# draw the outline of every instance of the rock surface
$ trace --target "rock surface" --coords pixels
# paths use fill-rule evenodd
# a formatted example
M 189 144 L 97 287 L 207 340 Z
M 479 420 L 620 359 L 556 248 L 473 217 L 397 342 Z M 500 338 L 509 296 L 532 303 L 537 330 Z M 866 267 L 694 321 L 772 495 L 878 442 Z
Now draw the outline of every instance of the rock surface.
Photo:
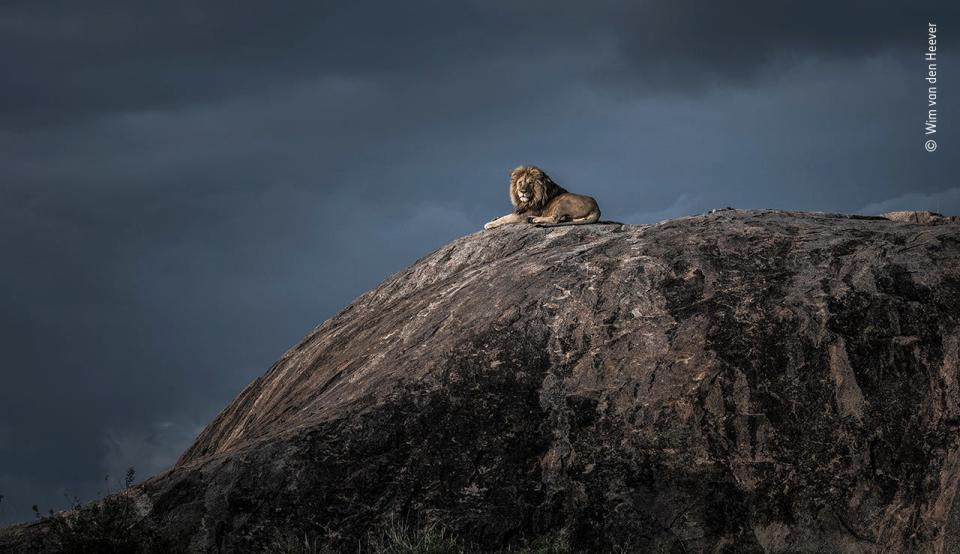
M 928 224 L 960 223 L 960 217 L 956 216 L 945 216 L 939 213 L 927 211 L 898 211 L 882 214 L 882 217 L 892 221 Z
M 878 218 L 771 211 L 726 210 L 639 227 L 619 224 L 548 228 L 509 226 L 459 239 L 396 274 L 315 329 L 248 387 L 207 427 L 174 468 L 131 490 L 146 522 L 182 549 L 216 552 L 261 551 L 280 531 L 319 537 L 320 542 L 355 551 L 358 541 L 394 518 L 422 526 L 437 522 L 478 546 L 491 550 L 543 536 L 565 536 L 574 551 L 755 552 L 790 550 L 857 552 L 960 552 L 960 225 L 948 218 Z M 18 551 L 39 524 L 0 531 L 0 550 Z

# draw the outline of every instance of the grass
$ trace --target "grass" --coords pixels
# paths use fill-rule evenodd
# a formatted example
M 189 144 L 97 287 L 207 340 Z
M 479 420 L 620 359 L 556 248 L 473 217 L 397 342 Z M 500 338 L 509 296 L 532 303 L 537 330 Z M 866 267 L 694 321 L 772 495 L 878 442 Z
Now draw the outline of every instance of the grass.
M 118 494 L 82 507 L 78 499 L 73 499 L 73 510 L 43 516 L 37 506 L 33 507 L 36 517 L 49 522 L 51 546 L 63 552 L 82 554 L 154 554 L 174 552 L 172 545 L 163 540 L 158 533 L 143 520 L 132 497 Z M 447 527 L 437 524 L 415 529 L 398 520 L 392 520 L 377 533 L 356 545 L 356 552 L 376 554 L 476 554 L 480 550 L 456 537 Z M 340 548 L 335 549 L 327 544 L 337 534 L 314 536 L 307 534 L 279 533 L 264 551 L 270 554 L 331 554 L 351 551 Z M 529 543 L 501 550 L 499 554 L 568 554 L 572 552 L 567 542 L 565 534 L 561 532 L 554 536 L 540 538 Z M 721 551 L 725 554 L 758 553 L 755 544 L 742 551 L 737 545 L 729 545 Z M 783 550 L 768 554 L 827 554 L 821 551 Z M 132 468 L 126 474 L 125 485 L 129 488 L 134 482 L 134 472 Z M 671 552 L 670 546 L 661 545 L 656 554 Z
M 402 523 L 394 521 L 385 527 L 380 534 L 369 541 L 365 548 L 358 544 L 355 551 L 359 553 L 380 554 L 477 554 L 479 550 L 463 543 L 442 526 L 436 525 L 414 531 Z M 311 540 L 305 536 L 301 538 L 288 537 L 277 541 L 266 551 L 271 554 L 330 554 L 346 551 L 329 549 L 320 545 L 318 540 Z M 527 545 L 503 550 L 498 554 L 570 554 L 572 551 L 563 536 L 542 538 Z M 720 551 L 726 554 L 754 554 L 762 551 L 755 545 L 740 547 L 733 545 L 728 545 Z M 832 554 L 832 551 L 818 550 L 800 550 L 789 549 L 768 551 L 768 554 Z M 666 554 L 675 551 L 665 544 L 650 554 Z
M 401 522 L 393 521 L 368 541 L 365 548 L 358 544 L 356 551 L 374 554 L 474 554 L 477 549 L 461 541 L 443 526 L 434 525 L 414 530 Z M 287 536 L 279 539 L 273 543 L 267 551 L 271 554 L 329 554 L 342 551 L 323 548 L 315 538 L 312 542 L 308 536 L 298 537 Z M 572 552 L 563 539 L 557 537 L 549 539 L 541 539 L 524 546 L 501 551 L 501 554 L 567 554 Z
M 169 552 L 167 546 L 155 532 L 141 525 L 133 498 L 121 496 L 113 496 L 70 513 L 55 515 L 50 518 L 53 538 L 62 550 L 66 552 L 86 553 L 147 554 Z
M 51 509 L 45 517 L 36 504 L 32 508 L 36 517 L 49 523 L 50 534 L 49 538 L 55 548 L 66 553 L 87 554 L 156 554 L 172 552 L 169 546 L 158 533 L 144 524 L 137 509 L 135 499 L 118 493 L 82 507 L 79 497 L 72 500 L 72 509 L 58 514 Z M 135 479 L 135 472 L 132 467 L 127 470 L 124 481 L 125 488 L 131 487 Z M 109 487 L 106 492 L 110 494 Z

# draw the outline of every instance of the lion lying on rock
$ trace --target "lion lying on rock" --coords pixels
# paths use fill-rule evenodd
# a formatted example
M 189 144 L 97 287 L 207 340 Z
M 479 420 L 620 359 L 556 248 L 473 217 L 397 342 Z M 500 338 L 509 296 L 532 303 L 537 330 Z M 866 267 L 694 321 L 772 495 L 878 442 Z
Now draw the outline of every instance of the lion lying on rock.
M 600 212 L 597 202 L 592 197 L 570 193 L 558 185 L 542 170 L 534 166 L 520 166 L 511 172 L 510 192 L 511 202 L 515 208 L 514 212 L 489 222 L 483 228 L 488 229 L 511 223 L 529 223 L 541 225 L 566 225 L 595 223 L 599 220 Z

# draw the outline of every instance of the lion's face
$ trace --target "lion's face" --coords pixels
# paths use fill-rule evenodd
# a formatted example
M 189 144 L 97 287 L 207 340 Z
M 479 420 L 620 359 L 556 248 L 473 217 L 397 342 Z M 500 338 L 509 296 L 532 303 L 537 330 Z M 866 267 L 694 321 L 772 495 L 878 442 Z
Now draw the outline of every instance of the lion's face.
M 540 171 L 531 170 L 531 171 L 514 172 L 512 176 L 513 182 L 513 188 L 518 200 L 523 203 L 528 202 L 533 199 L 535 187 L 542 188 L 543 184 L 542 175 Z
M 520 166 L 511 173 L 511 201 L 518 211 L 541 209 L 552 197 L 558 188 L 546 174 L 538 168 L 533 166 Z

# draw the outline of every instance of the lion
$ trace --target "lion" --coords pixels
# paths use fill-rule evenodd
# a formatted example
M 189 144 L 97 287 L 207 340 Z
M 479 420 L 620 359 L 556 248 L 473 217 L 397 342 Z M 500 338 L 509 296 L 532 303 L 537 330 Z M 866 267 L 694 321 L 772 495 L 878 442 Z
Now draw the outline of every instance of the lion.
M 546 226 L 588 224 L 597 222 L 600 217 L 600 210 L 595 199 L 591 197 L 568 192 L 556 183 L 540 168 L 533 166 L 519 166 L 511 173 L 510 186 L 510 198 L 515 209 L 513 213 L 496 219 L 485 224 L 484 229 L 491 229 L 502 225 L 516 223 L 529 223 Z

